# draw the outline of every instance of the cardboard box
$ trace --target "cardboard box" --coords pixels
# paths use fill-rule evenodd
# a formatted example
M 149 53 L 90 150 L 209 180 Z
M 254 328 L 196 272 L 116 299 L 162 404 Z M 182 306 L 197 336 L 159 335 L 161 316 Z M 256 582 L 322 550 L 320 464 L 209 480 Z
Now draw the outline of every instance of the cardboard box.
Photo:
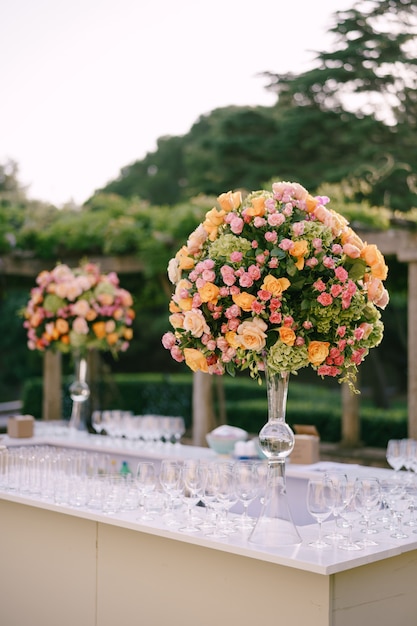
M 34 420 L 33 416 L 27 415 L 21 415 L 8 418 L 7 433 L 10 437 L 15 438 L 29 438 L 33 436 L 34 430 Z
M 310 464 L 317 463 L 320 459 L 319 445 L 320 441 L 319 435 L 315 426 L 301 425 L 294 425 L 295 439 L 295 445 L 290 457 L 291 463 L 298 464 Z

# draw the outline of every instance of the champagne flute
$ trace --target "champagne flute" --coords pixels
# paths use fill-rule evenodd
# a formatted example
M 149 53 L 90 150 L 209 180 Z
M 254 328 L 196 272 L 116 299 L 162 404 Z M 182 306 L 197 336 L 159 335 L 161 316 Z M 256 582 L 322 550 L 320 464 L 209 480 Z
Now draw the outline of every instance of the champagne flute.
M 334 494 L 334 487 L 331 481 L 324 477 L 316 479 L 310 479 L 307 488 L 307 509 L 311 516 L 317 521 L 319 528 L 319 533 L 318 538 L 308 543 L 312 547 L 321 549 L 331 546 L 322 538 L 322 523 L 332 514 L 332 506 Z

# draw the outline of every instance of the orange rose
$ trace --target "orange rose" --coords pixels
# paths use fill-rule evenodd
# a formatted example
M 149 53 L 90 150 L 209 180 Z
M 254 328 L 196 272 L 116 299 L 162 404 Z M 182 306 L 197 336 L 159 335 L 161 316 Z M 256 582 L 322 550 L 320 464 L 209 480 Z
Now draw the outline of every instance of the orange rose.
M 267 326 L 265 322 L 259 318 L 256 318 L 252 321 L 243 322 L 237 329 L 238 333 L 235 340 L 238 342 L 239 346 L 247 350 L 259 351 L 264 348 L 266 341 L 266 335 L 265 333 Z
M 104 306 L 110 306 L 112 305 L 114 301 L 114 297 L 112 294 L 108 293 L 102 293 L 98 295 L 97 299 L 103 307 Z
M 202 246 L 207 238 L 207 233 L 201 223 L 190 235 L 187 242 L 187 246 L 188 254 L 196 254 L 200 251 Z
M 308 253 L 308 242 L 305 240 L 299 240 L 301 241 L 296 241 L 290 251 L 291 256 L 298 258 L 295 264 L 298 270 L 302 270 L 304 266 L 304 258 Z
M 289 288 L 290 284 L 291 284 L 289 280 L 285 277 L 281 278 L 276 278 L 270 274 L 265 277 L 261 289 L 268 291 L 275 297 L 281 296 L 284 291 Z
M 59 318 L 56 321 L 56 326 L 57 332 L 61 335 L 63 334 L 67 334 L 69 330 L 69 326 L 68 322 L 65 319 Z
M 169 320 L 171 324 L 174 328 L 183 328 L 184 316 L 183 314 L 178 312 L 174 312 L 173 314 L 169 316 Z
M 208 371 L 208 366 L 207 361 L 203 353 L 199 350 L 191 348 L 185 348 L 184 351 L 185 362 L 190 369 L 195 372 L 200 371 L 207 373 Z
M 280 327 L 279 330 L 280 340 L 286 345 L 291 347 L 294 345 L 296 338 L 295 332 L 290 328 L 286 327 Z
M 217 237 L 218 228 L 224 221 L 224 217 L 227 213 L 223 210 L 218 211 L 215 207 L 206 213 L 205 220 L 203 223 L 203 226 L 207 233 L 210 241 L 214 241 Z
M 175 313 L 179 313 L 181 310 L 179 306 L 172 300 L 171 300 L 169 304 L 169 312 L 174 314 Z
M 227 342 L 231 347 L 235 349 L 239 347 L 239 343 L 236 338 L 236 333 L 233 331 L 229 331 L 225 333 L 225 338 Z
M 124 328 L 123 333 L 123 338 L 128 341 L 130 341 L 133 337 L 133 331 L 130 327 L 128 328 Z
M 252 308 L 252 304 L 256 299 L 256 297 L 246 292 L 240 292 L 242 293 L 232 295 L 232 299 L 234 303 L 238 306 L 244 311 L 249 312 Z
M 208 282 L 204 284 L 204 286 L 197 290 L 203 302 L 210 302 L 216 304 L 218 300 L 219 296 L 219 288 L 212 283 Z
M 181 279 L 178 283 L 175 290 L 175 296 L 174 294 L 175 301 L 178 305 L 180 309 L 184 311 L 187 310 L 191 310 L 192 306 L 192 298 L 186 295 L 191 286 L 191 282 L 185 279 Z
M 188 250 L 185 245 L 177 252 L 176 257 L 177 261 L 179 270 L 191 270 L 194 266 L 194 260 L 190 257 L 188 255 Z
M 241 205 L 242 201 L 242 196 L 241 192 L 233 192 L 229 191 L 229 192 L 221 194 L 217 199 L 217 200 L 221 207 L 224 211 L 229 212 L 232 210 L 236 209 Z
M 362 251 L 364 244 L 362 240 L 351 228 L 347 226 L 348 227 L 344 228 L 341 234 L 341 239 L 342 245 L 349 244 L 355 247 Z
M 348 222 L 346 218 L 337 212 L 331 209 L 331 228 L 333 235 L 338 236 L 341 234 L 348 225 Z
M 85 317 L 86 321 L 93 321 L 95 318 L 96 320 L 97 315 L 96 311 L 93 309 L 89 309 Z
M 329 353 L 329 342 L 313 341 L 308 345 L 308 359 L 312 365 L 317 366 L 324 362 L 327 357 Z
M 92 327 L 93 331 L 97 338 L 100 339 L 104 339 L 106 335 L 106 333 L 105 322 L 97 322 L 92 325 Z
M 189 311 L 191 310 L 193 305 L 193 301 L 191 297 L 187 298 L 179 298 L 178 300 L 178 304 L 180 308 L 180 310 L 185 311 Z
M 314 212 L 314 211 L 318 204 L 318 200 L 310 195 L 309 193 L 305 201 L 306 207 L 307 212 L 310 213 Z
M 265 198 L 261 196 L 260 197 L 256 197 L 251 200 L 252 207 L 251 205 L 245 210 L 245 214 L 254 217 L 263 217 L 265 213 Z
M 119 338 L 118 334 L 115 332 L 111 333 L 110 332 L 107 336 L 107 343 L 110 345 L 115 345 L 117 342 Z
M 365 246 L 361 252 L 361 256 L 370 267 L 372 276 L 381 280 L 385 280 L 387 278 L 388 270 L 383 256 L 375 244 L 365 244 Z

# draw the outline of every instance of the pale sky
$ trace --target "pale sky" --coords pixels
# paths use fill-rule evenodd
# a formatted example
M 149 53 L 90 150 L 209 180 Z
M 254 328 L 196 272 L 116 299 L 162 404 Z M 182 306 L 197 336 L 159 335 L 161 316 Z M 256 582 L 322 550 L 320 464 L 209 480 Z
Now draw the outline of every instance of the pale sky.
M 265 90 L 266 80 L 257 75 L 263 72 L 302 72 L 309 68 L 315 51 L 326 50 L 333 42 L 327 33 L 335 11 L 351 8 L 355 0 L 205 0 L 0 0 L 0 56 L 1 62 L 0 125 L 0 163 L 9 158 L 19 163 L 20 181 L 28 186 L 29 197 L 51 202 L 59 206 L 70 201 L 82 203 L 97 189 L 118 176 L 120 169 L 154 150 L 159 136 L 186 134 L 199 117 L 217 108 L 232 105 L 272 105 L 276 98 Z

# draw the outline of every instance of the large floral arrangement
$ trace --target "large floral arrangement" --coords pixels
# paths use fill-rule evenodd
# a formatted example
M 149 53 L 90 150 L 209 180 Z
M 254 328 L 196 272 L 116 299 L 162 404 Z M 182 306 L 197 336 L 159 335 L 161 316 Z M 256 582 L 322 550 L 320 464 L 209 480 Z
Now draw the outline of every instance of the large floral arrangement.
M 169 263 L 168 275 L 175 288 L 170 304 L 170 322 L 175 331 L 165 333 L 162 342 L 176 361 L 184 361 L 192 370 L 218 374 L 248 369 L 252 377 L 259 378 L 265 364 L 271 373 L 294 372 L 310 365 L 321 377 L 328 376 L 353 384 L 358 368 L 370 349 L 380 343 L 384 331 L 379 310 L 385 308 L 389 299 L 383 283 L 387 275 L 387 266 L 378 248 L 361 240 L 342 215 L 327 207 L 330 198 L 310 195 L 299 183 L 275 182 L 271 191 L 262 190 L 251 193 L 243 200 L 240 192 L 228 192 L 217 197 L 219 207 L 213 208 Z
M 64 264 L 59 264 L 51 271 L 42 271 L 36 278 L 37 287 L 32 288 L 29 301 L 23 312 L 24 326 L 27 330 L 28 345 L 29 349 L 42 351 L 53 349 L 66 353 L 71 352 L 85 353 L 89 349 L 96 349 L 115 353 L 126 350 L 133 335 L 131 326 L 134 318 L 132 294 L 119 286 L 119 279 L 116 273 L 102 274 L 97 264 L 86 263 L 77 268 L 73 269 Z

